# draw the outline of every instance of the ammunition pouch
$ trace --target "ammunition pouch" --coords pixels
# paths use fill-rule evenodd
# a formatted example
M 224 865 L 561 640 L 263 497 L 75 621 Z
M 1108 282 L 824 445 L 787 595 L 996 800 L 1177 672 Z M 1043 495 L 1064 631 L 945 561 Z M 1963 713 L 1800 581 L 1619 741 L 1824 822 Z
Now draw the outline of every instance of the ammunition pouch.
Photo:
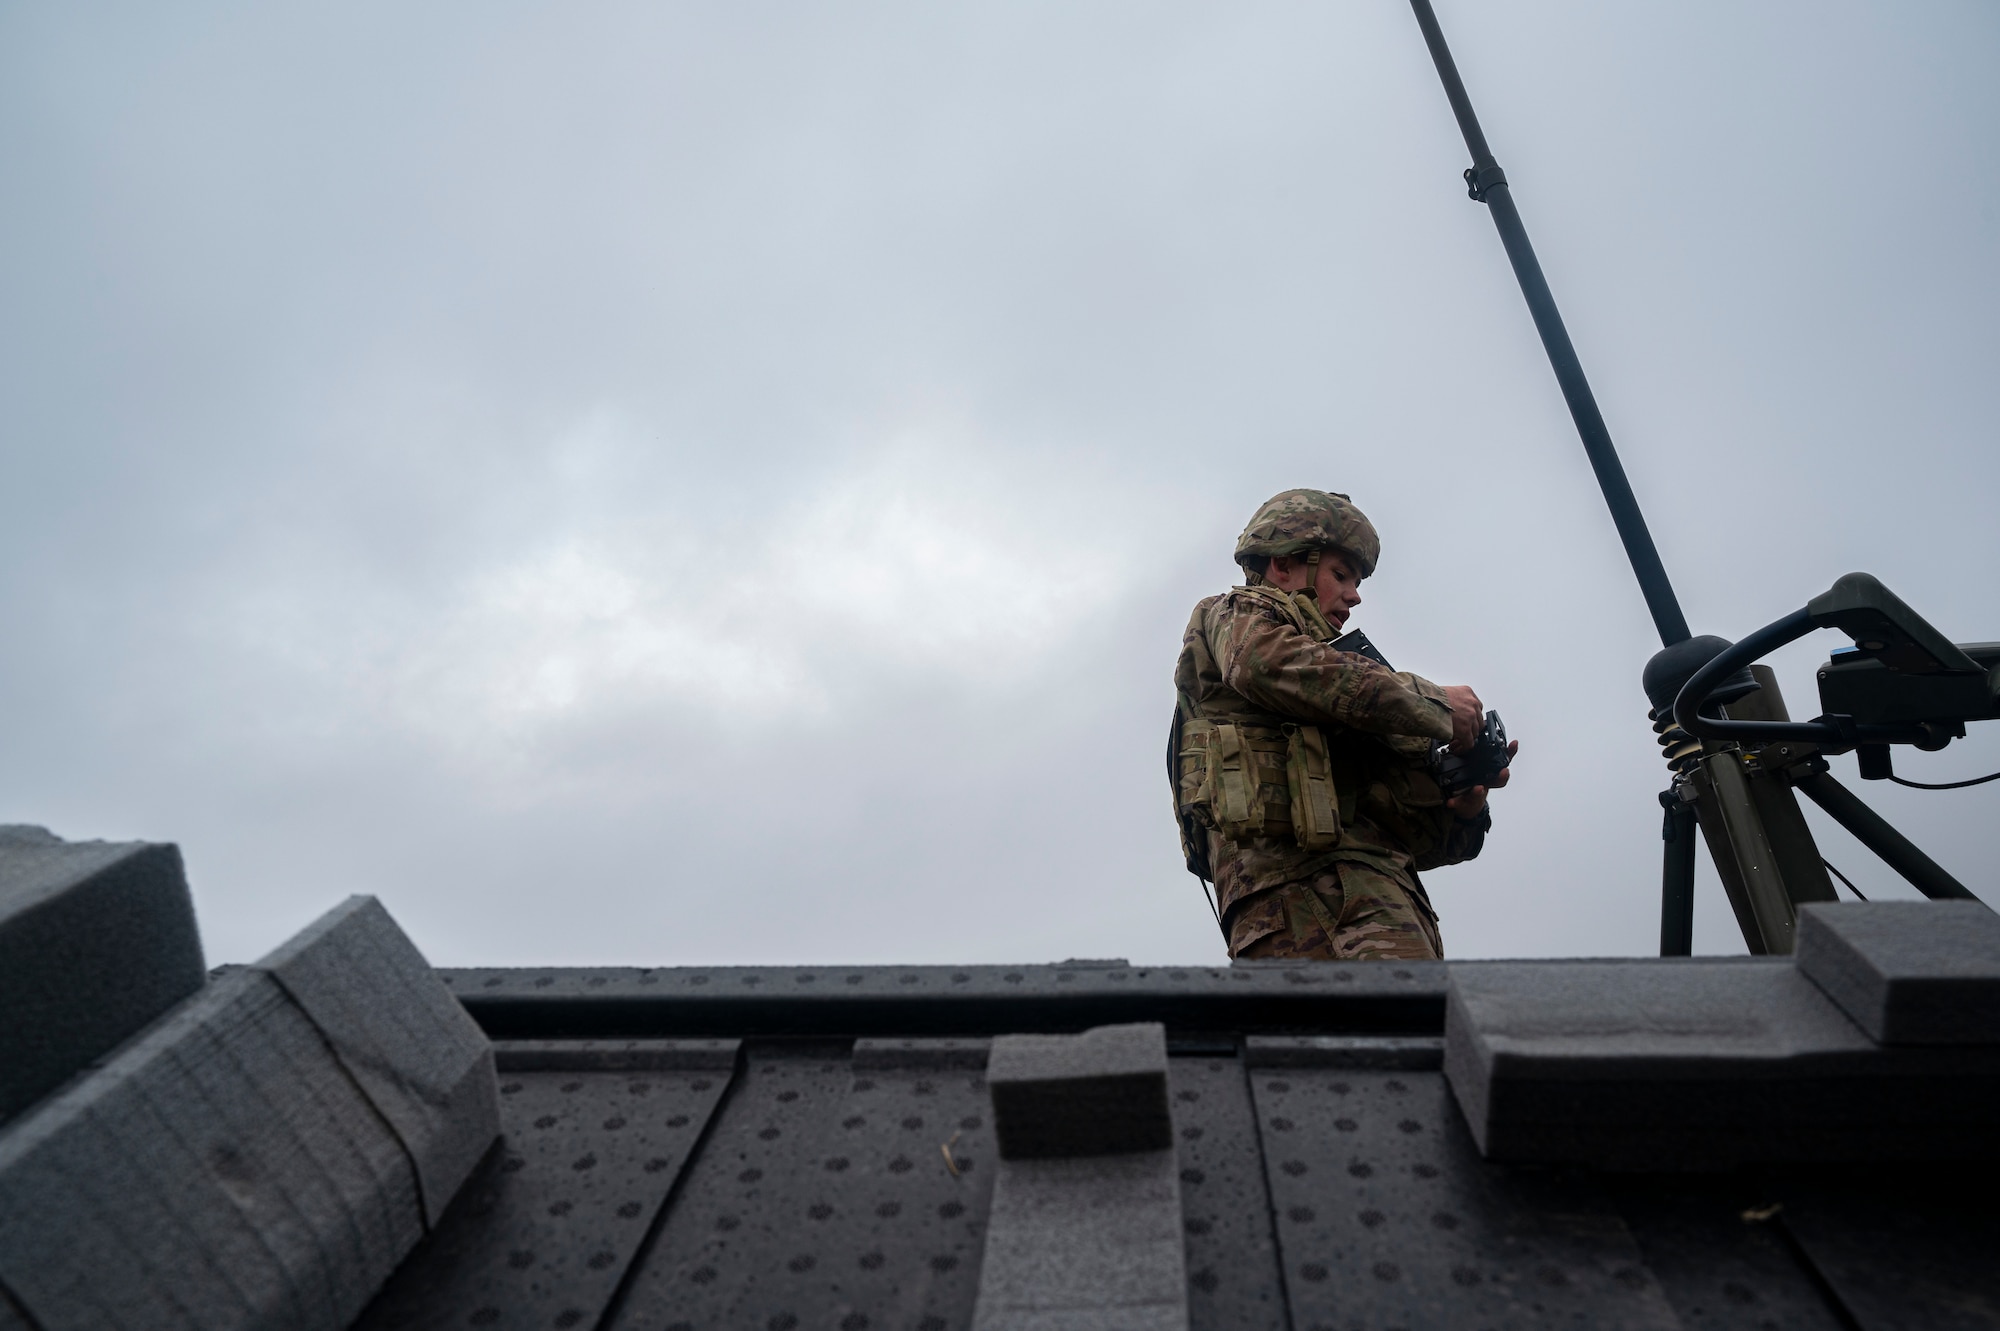
M 1328 850 L 1339 842 L 1341 827 L 1339 800 L 1324 732 L 1317 726 L 1290 723 L 1263 725 L 1236 721 L 1182 720 L 1176 793 L 1183 817 L 1193 812 L 1227 839 L 1240 841 L 1259 836 L 1291 836 L 1305 850 Z
M 1318 726 L 1288 723 L 1284 728 L 1287 740 L 1286 763 L 1290 800 L 1290 814 L 1294 836 L 1302 849 L 1310 851 L 1332 849 L 1339 841 L 1342 828 L 1338 796 L 1325 734 Z

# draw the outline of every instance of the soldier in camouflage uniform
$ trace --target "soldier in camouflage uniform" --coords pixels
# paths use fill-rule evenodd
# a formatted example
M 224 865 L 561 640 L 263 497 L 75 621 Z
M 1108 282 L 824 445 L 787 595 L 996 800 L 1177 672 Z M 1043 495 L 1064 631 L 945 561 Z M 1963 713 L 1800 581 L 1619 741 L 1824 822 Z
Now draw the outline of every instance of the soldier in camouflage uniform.
M 1360 600 L 1356 585 L 1376 568 L 1380 541 L 1368 519 L 1342 494 L 1292 489 L 1265 503 L 1239 538 L 1235 555 L 1247 584 L 1201 601 L 1192 614 L 1174 676 L 1178 695 L 1171 766 L 1188 867 L 1215 884 L 1217 911 L 1232 957 L 1320 959 L 1433 959 L 1443 955 L 1437 920 L 1417 871 L 1474 858 L 1491 823 L 1486 787 L 1476 787 L 1449 801 L 1429 774 L 1427 758 L 1435 740 L 1469 746 L 1484 716 L 1471 688 L 1442 686 L 1330 645 Z

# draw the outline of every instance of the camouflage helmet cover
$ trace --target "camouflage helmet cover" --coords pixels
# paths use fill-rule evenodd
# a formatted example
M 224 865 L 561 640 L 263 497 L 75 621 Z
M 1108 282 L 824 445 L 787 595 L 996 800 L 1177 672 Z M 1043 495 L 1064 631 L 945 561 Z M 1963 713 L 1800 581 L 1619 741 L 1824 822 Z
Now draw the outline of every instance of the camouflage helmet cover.
M 1263 503 L 1239 537 L 1234 558 L 1240 566 L 1248 559 L 1290 555 L 1314 548 L 1334 547 L 1352 557 L 1362 566 L 1355 571 L 1364 578 L 1373 572 L 1380 555 L 1380 538 L 1370 521 L 1344 494 L 1296 488 L 1282 493 Z

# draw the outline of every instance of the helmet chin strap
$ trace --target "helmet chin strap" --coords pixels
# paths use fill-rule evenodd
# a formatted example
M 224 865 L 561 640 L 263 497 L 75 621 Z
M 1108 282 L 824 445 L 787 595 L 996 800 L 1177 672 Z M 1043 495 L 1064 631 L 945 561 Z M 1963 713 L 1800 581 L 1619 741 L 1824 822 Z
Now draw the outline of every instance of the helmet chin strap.
M 1317 584 L 1321 551 L 1315 547 L 1309 552 L 1305 565 L 1306 587 L 1290 594 L 1306 619 L 1312 637 L 1330 641 L 1339 631 L 1328 619 L 1318 601 Z

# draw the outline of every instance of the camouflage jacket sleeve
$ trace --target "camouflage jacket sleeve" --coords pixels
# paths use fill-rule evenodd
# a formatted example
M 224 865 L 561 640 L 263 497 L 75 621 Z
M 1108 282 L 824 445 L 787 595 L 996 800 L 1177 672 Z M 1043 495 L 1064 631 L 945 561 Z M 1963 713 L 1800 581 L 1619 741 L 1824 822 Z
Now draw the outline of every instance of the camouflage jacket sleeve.
M 1312 723 L 1332 723 L 1374 733 L 1449 740 L 1452 734 L 1451 714 L 1442 688 L 1411 674 L 1391 671 L 1362 655 L 1335 651 L 1303 633 L 1264 600 L 1238 591 L 1217 599 L 1209 615 L 1209 647 L 1226 685 L 1257 707 Z
M 1461 820 L 1446 813 L 1450 825 L 1440 845 L 1435 850 L 1416 856 L 1414 866 L 1417 870 L 1422 871 L 1457 863 L 1475 858 L 1482 851 L 1484 839 L 1492 824 L 1491 808 L 1490 803 L 1475 819 Z

